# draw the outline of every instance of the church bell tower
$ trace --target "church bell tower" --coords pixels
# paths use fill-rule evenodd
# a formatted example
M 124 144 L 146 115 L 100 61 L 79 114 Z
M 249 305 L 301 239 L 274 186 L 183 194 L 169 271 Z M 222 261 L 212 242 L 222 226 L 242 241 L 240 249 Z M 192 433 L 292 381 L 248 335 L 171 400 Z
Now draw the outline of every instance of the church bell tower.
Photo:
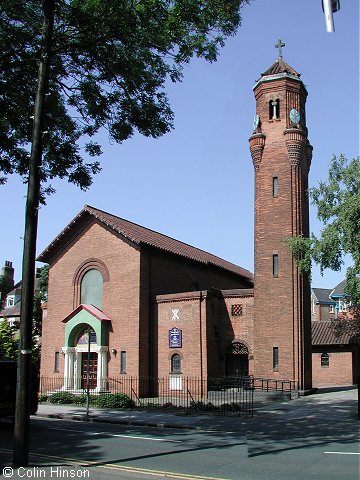
M 275 63 L 259 77 L 253 89 L 256 101 L 256 113 L 253 125 L 253 133 L 249 140 L 251 153 L 255 172 L 255 239 L 254 330 L 255 335 L 254 354 L 254 376 L 274 379 L 296 380 L 299 390 L 311 388 L 311 332 L 310 287 L 308 279 L 299 273 L 286 241 L 287 238 L 300 235 L 309 237 L 308 175 L 312 156 L 312 148 L 307 137 L 306 116 L 305 107 L 307 92 L 298 72 L 283 61 L 281 48 L 285 45 L 280 40 L 276 46 L 280 51 Z

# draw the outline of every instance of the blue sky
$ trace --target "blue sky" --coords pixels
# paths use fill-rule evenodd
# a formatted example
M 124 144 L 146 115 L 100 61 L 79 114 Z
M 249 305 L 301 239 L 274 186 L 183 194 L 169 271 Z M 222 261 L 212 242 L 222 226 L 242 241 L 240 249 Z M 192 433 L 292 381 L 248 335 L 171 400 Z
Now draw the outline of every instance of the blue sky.
M 84 204 L 89 204 L 200 248 L 253 271 L 253 238 L 254 174 L 248 143 L 255 111 L 255 102 L 252 91 L 255 81 L 277 58 L 276 43 L 279 37 L 287 44 L 283 49 L 284 60 L 300 72 L 308 91 L 307 118 L 310 142 L 314 148 L 309 184 L 313 186 L 326 177 L 332 155 L 342 153 L 351 158 L 359 155 L 359 6 L 356 0 L 341 1 L 341 11 L 334 15 L 336 33 L 327 33 L 320 0 L 256 0 L 243 8 L 243 20 L 236 36 L 229 39 L 220 54 L 218 61 L 212 64 L 196 59 L 185 68 L 183 83 L 166 85 L 170 101 L 175 114 L 175 130 L 156 141 L 137 135 L 122 145 L 110 144 L 104 133 L 101 139 L 104 153 L 101 158 L 102 172 L 96 176 L 90 190 L 83 192 L 64 181 L 53 182 L 57 191 L 40 210 L 37 250 L 39 254 L 82 208 Z M 11 259 L 15 268 L 16 281 L 21 278 L 22 244 L 26 191 L 19 178 L 13 177 L 0 190 L 0 200 L 3 207 L 3 229 L 0 264 Z M 343 279 L 344 274 L 327 271 L 321 278 L 318 267 L 313 268 L 313 286 L 331 288 Z M 320 226 L 316 219 L 316 212 L 312 206 L 310 214 L 310 229 L 318 234 Z

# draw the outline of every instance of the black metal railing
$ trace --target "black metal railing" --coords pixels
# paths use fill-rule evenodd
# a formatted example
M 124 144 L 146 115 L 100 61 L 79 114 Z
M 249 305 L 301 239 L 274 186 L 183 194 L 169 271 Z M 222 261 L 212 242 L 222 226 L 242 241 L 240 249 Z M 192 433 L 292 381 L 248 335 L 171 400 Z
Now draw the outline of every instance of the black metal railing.
M 250 376 L 245 377 L 231 376 L 217 378 L 203 379 L 195 377 L 184 377 L 180 375 L 172 375 L 165 377 L 134 377 L 123 375 L 123 376 L 104 378 L 92 378 L 88 391 L 86 379 L 79 378 L 41 377 L 40 382 L 40 401 L 54 403 L 71 403 L 81 405 L 86 404 L 88 392 L 90 397 L 90 403 L 95 406 L 107 408 L 123 408 L 164 411 L 182 414 L 201 414 L 206 413 L 224 415 L 253 415 L 254 403 L 265 401 L 282 394 L 288 394 L 289 399 L 298 388 L 297 382 L 292 380 L 269 379 Z M 266 393 L 262 395 L 258 392 L 269 392 L 270 396 Z
M 253 388 L 256 390 L 267 391 L 265 392 L 273 391 L 285 393 L 288 392 L 290 393 L 298 390 L 298 382 L 294 380 L 272 379 L 268 379 L 256 377 L 253 377 Z
M 166 377 L 131 377 L 123 376 L 104 379 L 97 379 L 96 388 L 90 388 L 90 401 L 93 405 L 111 408 L 124 408 L 165 411 L 182 414 L 201 414 L 206 413 L 224 415 L 253 415 L 253 377 L 248 377 L 205 379 L 174 375 Z M 40 402 L 86 404 L 87 389 L 81 388 L 84 384 L 79 378 L 75 381 L 71 378 L 64 379 L 57 377 L 41 377 L 40 388 Z

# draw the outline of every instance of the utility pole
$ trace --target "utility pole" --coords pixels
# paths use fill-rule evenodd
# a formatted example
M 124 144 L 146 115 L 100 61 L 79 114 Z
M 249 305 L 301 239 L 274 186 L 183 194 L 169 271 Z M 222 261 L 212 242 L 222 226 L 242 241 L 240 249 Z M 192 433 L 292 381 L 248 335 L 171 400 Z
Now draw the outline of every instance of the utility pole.
M 34 113 L 31 152 L 29 166 L 27 197 L 25 215 L 25 227 L 22 272 L 22 297 L 20 317 L 20 331 L 18 369 L 14 437 L 14 449 L 13 466 L 27 466 L 29 454 L 30 401 L 31 393 L 31 367 L 32 333 L 35 273 L 37 226 L 40 193 L 43 144 L 46 94 L 48 88 L 54 20 L 55 0 L 43 0 L 43 6 L 44 16 L 41 54 L 38 72 L 38 80 Z

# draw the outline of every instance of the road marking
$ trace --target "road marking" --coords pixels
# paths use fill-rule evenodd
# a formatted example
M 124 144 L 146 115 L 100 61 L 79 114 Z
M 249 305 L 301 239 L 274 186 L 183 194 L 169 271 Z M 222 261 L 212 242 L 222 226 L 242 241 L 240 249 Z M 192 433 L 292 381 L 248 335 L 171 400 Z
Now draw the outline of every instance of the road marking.
M 146 437 L 138 436 L 123 434 L 110 434 L 107 432 L 90 432 L 91 435 L 105 435 L 113 437 L 127 438 L 139 440 L 157 441 L 160 442 L 180 443 L 184 442 L 180 440 L 174 440 L 164 439 L 152 437 Z
M 109 437 L 114 437 L 127 438 L 139 440 L 155 441 L 159 442 L 178 443 L 183 443 L 183 441 L 179 440 L 175 440 L 165 439 L 153 437 L 146 437 L 133 435 L 121 434 L 113 434 L 108 432 L 102 431 L 104 432 L 95 432 L 87 431 L 83 430 L 82 433 L 89 435 L 105 435 Z M 69 429 L 57 427 L 51 428 L 53 430 L 66 431 L 75 432 L 79 433 L 79 430 L 73 429 Z
M 329 454 L 346 455 L 360 455 L 360 451 L 359 453 L 355 452 L 333 452 L 329 451 L 328 452 L 324 452 L 325 454 Z
M 64 457 L 60 457 L 43 454 L 33 453 L 29 452 L 31 457 L 37 457 L 49 460 L 67 462 L 82 467 L 92 466 L 100 468 L 123 471 L 153 476 L 163 476 L 167 478 L 187 480 L 232 480 L 221 477 L 212 477 L 197 475 L 185 474 L 173 472 L 141 468 L 107 463 L 99 465 L 100 462 L 86 461 L 88 460 L 80 461 L 75 459 Z M 12 450 L 0 448 L 0 452 L 7 453 L 12 453 Z M 48 465 L 42 465 L 43 469 Z M 51 463 L 47 466 L 51 467 Z

